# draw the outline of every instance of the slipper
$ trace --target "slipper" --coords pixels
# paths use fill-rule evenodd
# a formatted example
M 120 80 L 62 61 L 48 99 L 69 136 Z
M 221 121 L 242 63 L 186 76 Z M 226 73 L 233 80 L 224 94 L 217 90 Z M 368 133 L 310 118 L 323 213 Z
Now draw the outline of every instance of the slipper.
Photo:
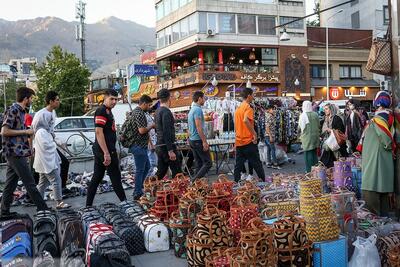
M 69 208 L 72 206 L 68 204 L 63 202 L 60 202 L 56 207 L 56 209 L 64 209 Z

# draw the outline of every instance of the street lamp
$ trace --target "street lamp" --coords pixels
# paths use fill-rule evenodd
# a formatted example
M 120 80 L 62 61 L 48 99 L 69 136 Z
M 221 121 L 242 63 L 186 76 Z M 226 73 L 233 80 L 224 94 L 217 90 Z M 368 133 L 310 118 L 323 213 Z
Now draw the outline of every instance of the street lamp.
M 329 20 L 338 14 L 343 12 L 343 9 L 340 9 L 332 15 L 326 20 L 326 80 L 327 96 L 327 100 L 329 100 L 329 31 L 328 24 Z

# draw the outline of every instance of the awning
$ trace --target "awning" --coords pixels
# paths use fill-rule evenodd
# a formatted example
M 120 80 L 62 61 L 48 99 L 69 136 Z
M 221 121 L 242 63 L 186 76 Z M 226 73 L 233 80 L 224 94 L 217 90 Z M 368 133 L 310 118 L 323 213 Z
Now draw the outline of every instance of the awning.
M 379 83 L 374 80 L 351 79 L 350 79 L 344 79 L 340 80 L 329 80 L 329 86 L 332 87 L 380 87 Z M 311 82 L 311 86 L 314 87 L 325 87 L 326 85 L 326 79 L 312 79 Z

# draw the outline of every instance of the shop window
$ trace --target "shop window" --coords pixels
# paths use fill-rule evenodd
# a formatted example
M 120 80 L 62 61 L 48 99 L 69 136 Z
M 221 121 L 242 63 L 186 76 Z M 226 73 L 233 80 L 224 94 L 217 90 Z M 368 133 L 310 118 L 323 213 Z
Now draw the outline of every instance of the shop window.
M 278 64 L 278 56 L 277 49 L 275 48 L 262 48 L 261 54 L 262 56 L 262 65 L 266 65 L 277 66 Z
M 206 33 L 207 31 L 207 13 L 203 12 L 199 12 L 198 15 L 199 13 L 199 32 L 202 33 Z
M 219 33 L 236 33 L 236 19 L 234 14 L 229 14 L 221 13 L 218 15 L 219 21 Z
M 238 29 L 240 34 L 256 34 L 256 16 L 252 15 L 237 15 L 238 19 Z
M 352 28 L 355 29 L 360 29 L 360 18 L 359 11 L 356 12 L 351 15 L 351 20 Z
M 207 31 L 209 30 L 213 30 L 215 33 L 217 29 L 217 14 L 213 13 L 207 13 Z
M 262 16 L 258 16 L 258 34 L 261 35 L 276 35 L 276 30 L 274 27 L 276 26 L 276 22 L 275 17 Z
M 341 65 L 339 68 L 339 75 L 341 79 L 361 79 L 362 77 L 362 75 L 361 66 L 357 66 Z
M 188 18 L 185 18 L 180 21 L 180 28 L 181 38 L 184 38 L 188 36 L 189 35 L 189 31 Z
M 311 79 L 312 78 L 316 79 L 321 78 L 326 78 L 326 65 L 311 65 L 310 72 Z M 331 74 L 331 65 L 329 65 L 329 73 Z M 330 78 L 332 76 L 330 75 L 329 75 Z
M 180 38 L 180 25 L 179 25 L 180 23 L 179 22 L 172 25 L 172 42 L 175 42 L 179 40 Z
M 304 29 L 304 20 L 299 20 L 294 22 L 293 22 L 285 26 L 286 28 L 299 29 Z M 281 16 L 280 19 L 280 24 L 283 24 L 288 23 L 294 20 L 298 19 L 298 17 L 289 17 Z
M 199 26 L 198 17 L 198 13 L 194 13 L 188 17 L 189 31 L 189 35 L 197 34 Z
M 166 31 L 162 30 L 161 31 L 157 33 L 157 44 L 158 48 L 161 48 L 165 46 L 165 32 Z
M 383 23 L 384 25 L 388 25 L 389 23 L 389 11 L 388 6 L 383 6 Z

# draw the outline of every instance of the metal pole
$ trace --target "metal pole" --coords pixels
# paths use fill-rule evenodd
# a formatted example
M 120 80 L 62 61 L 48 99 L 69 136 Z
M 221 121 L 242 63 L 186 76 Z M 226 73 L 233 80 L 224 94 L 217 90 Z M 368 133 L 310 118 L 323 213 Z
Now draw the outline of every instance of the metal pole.
M 3 75 L 3 88 L 4 104 L 4 112 L 5 112 L 7 107 L 6 100 L 6 90 L 5 79 L 5 75 Z
M 328 51 L 329 47 L 328 43 L 329 41 L 329 35 L 328 22 L 329 18 L 327 21 L 326 30 L 326 84 L 327 92 L 326 96 L 328 101 L 329 99 L 329 49 Z

